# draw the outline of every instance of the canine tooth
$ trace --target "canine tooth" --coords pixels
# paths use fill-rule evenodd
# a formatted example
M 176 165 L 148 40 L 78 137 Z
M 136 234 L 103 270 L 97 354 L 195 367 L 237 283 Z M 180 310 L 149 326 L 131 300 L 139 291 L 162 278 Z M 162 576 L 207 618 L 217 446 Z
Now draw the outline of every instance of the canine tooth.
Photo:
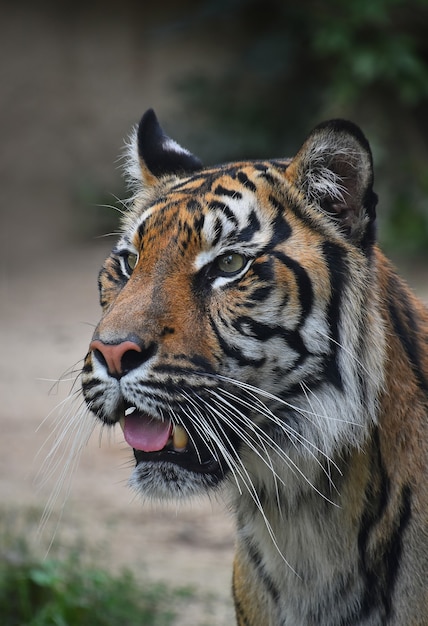
M 183 427 L 179 425 L 175 425 L 173 433 L 173 446 L 176 451 L 184 451 L 188 443 L 189 438 L 187 433 Z
M 130 407 L 126 409 L 124 413 L 125 415 L 126 416 L 130 415 L 134 412 L 136 411 L 136 407 Z
M 125 418 L 126 417 L 122 416 L 119 421 L 120 426 L 122 430 L 123 431 L 124 431 L 125 423 Z

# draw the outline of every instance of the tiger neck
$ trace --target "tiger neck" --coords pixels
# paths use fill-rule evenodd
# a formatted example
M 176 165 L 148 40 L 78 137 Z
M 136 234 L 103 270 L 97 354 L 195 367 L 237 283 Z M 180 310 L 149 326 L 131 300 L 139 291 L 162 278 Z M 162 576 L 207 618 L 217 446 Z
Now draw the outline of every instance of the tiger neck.
M 365 567 L 369 573 L 377 569 L 380 577 L 384 574 L 385 565 L 369 562 L 367 555 L 376 546 L 373 542 L 373 528 L 387 518 L 389 484 L 381 460 L 378 428 L 373 426 L 373 435 L 363 449 L 351 452 L 338 459 L 335 479 L 337 491 L 330 502 L 318 493 L 325 483 L 325 474 L 319 475 L 320 485 L 313 484 L 318 490 L 308 488 L 298 496 L 294 495 L 290 504 L 285 493 L 269 496 L 262 495 L 260 500 L 263 510 L 249 497 L 241 497 L 237 507 L 238 540 L 235 561 L 235 595 L 244 602 L 246 595 L 254 594 L 254 623 L 263 626 L 278 624 L 301 625 L 311 623 L 311 615 L 322 615 L 320 624 L 337 623 L 337 617 L 342 611 L 345 624 L 348 618 L 346 602 L 341 607 L 337 607 L 337 594 L 341 594 L 356 606 L 364 604 Z M 240 587 L 248 589 L 240 594 Z M 404 511 L 408 510 L 404 501 Z
M 302 561 L 306 565 L 308 561 L 327 563 L 338 558 L 342 561 L 344 551 L 352 548 L 350 537 L 354 538 L 355 548 L 358 541 L 358 525 L 366 502 L 369 483 L 374 478 L 370 459 L 378 458 L 377 428 L 373 428 L 375 441 L 369 442 L 362 448 L 351 453 L 344 452 L 328 466 L 312 462 L 313 468 L 301 466 L 301 475 L 292 489 L 276 484 L 273 489 L 255 485 L 257 497 L 247 492 L 235 497 L 235 507 L 239 541 L 258 550 L 270 562 L 281 563 L 292 575 L 303 576 Z

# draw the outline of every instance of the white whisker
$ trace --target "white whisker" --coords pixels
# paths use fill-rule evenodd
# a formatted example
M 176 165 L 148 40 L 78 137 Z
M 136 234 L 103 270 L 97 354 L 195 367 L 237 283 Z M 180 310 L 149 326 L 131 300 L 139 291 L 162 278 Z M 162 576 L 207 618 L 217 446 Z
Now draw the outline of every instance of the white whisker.
M 204 418 L 199 408 L 196 403 L 193 399 L 186 391 L 182 390 L 182 394 L 188 401 L 192 406 L 193 410 L 197 413 L 189 412 L 189 416 L 191 421 L 202 426 L 204 425 Z M 208 441 L 204 441 L 209 451 L 219 464 L 221 468 L 222 465 L 221 460 L 218 455 L 217 451 L 209 445 Z M 189 433 L 189 437 L 198 453 L 200 459 L 200 455 L 197 446 L 191 433 Z M 183 425 L 184 426 L 183 422 L 180 420 Z
M 239 455 L 235 453 L 236 459 L 239 465 L 239 468 L 234 461 L 233 465 L 247 491 L 260 513 L 271 540 L 278 554 L 284 562 L 299 579 L 300 577 L 295 570 L 287 560 L 281 550 L 271 524 L 264 510 L 256 488 L 248 471 Z M 214 416 L 217 426 L 221 432 L 223 437 L 229 444 L 230 449 L 234 450 L 233 446 L 220 421 Z M 227 452 L 226 459 L 230 459 L 230 454 L 227 448 L 225 449 L 222 445 L 222 453 Z M 207 406 L 207 410 L 211 413 L 213 412 L 212 407 Z M 230 460 L 229 460 L 228 463 L 230 467 Z
M 93 207 L 110 209 L 118 213 L 123 216 L 126 212 L 126 211 L 114 205 L 97 203 L 92 205 Z
M 369 371 L 359 359 L 355 355 L 352 351 L 347 348 L 341 343 L 334 339 L 334 338 L 318 329 L 318 334 L 327 339 L 334 344 L 351 357 L 354 362 L 360 367 L 361 367 L 365 374 L 370 377 L 371 375 Z
M 338 493 L 338 491 L 332 479 L 331 474 L 331 466 L 332 464 L 341 476 L 342 474 L 336 463 L 331 460 L 328 455 L 326 455 L 327 469 L 328 470 L 324 470 L 329 482 L 330 486 Z M 302 382 L 300 385 L 307 401 L 313 411 L 313 406 L 310 398 L 309 397 L 308 391 L 314 395 L 312 391 Z M 328 417 L 323 409 L 324 413 L 324 418 L 328 420 Z M 325 438 L 323 433 L 321 429 L 321 435 L 325 440 Z M 315 398 L 318 402 L 318 399 L 315 395 Z
M 279 494 L 278 481 L 284 485 L 283 481 L 274 469 L 272 460 L 265 443 L 266 437 L 261 436 L 257 431 L 257 425 L 252 423 L 244 416 L 239 412 L 237 412 L 235 407 L 229 403 L 225 403 L 224 399 L 220 396 L 216 396 L 218 397 L 214 400 L 219 408 L 223 408 L 232 409 L 236 416 L 239 416 L 245 425 L 251 424 L 250 430 L 258 439 L 249 438 L 249 433 L 237 427 L 235 423 L 224 413 L 218 413 L 218 418 L 222 421 L 243 440 L 248 447 L 266 464 L 270 471 L 274 481 L 276 498 L 278 505 L 278 510 L 281 511 L 280 499 Z M 264 452 L 264 456 L 258 449 L 259 444 Z M 217 423 L 220 423 L 217 418 Z M 211 411 L 213 410 L 211 406 Z
M 316 412 L 298 406 L 289 402 L 278 396 L 253 385 L 231 378 L 220 375 L 215 375 L 209 374 L 208 376 L 224 381 L 244 390 L 248 391 L 250 396 L 251 396 L 264 406 L 259 397 L 260 396 L 286 407 L 304 417 L 322 417 Z M 325 414 L 325 419 L 355 426 L 361 427 L 361 424 L 353 421 L 340 418 L 327 416 Z
M 89 410 L 81 395 L 80 389 L 74 389 L 78 376 L 74 381 L 69 395 L 57 405 L 42 422 L 38 429 L 49 419 L 54 411 L 56 412 L 55 423 L 46 440 L 37 453 L 36 458 L 43 452 L 50 443 L 50 447 L 35 478 L 35 482 L 38 489 L 42 489 L 55 477 L 55 482 L 40 519 L 38 533 L 42 534 L 54 512 L 60 499 L 59 509 L 56 513 L 56 523 L 47 552 L 49 552 L 56 535 L 67 499 L 70 492 L 75 471 L 83 451 L 87 444 L 96 424 L 95 417 L 88 419 Z
M 316 487 L 299 467 L 273 439 L 263 431 L 260 426 L 239 411 L 235 410 L 235 417 L 242 420 L 245 426 L 255 432 L 259 435 L 259 439 L 265 441 L 276 453 L 279 457 L 295 475 L 300 475 L 309 486 L 324 499 L 335 507 L 339 506 L 331 500 Z M 302 441 L 298 441 L 309 453 L 320 467 L 325 474 L 327 472 L 321 463 Z M 288 433 L 287 427 L 282 423 L 284 433 L 290 440 L 290 436 L 296 438 L 300 438 L 299 433 Z M 257 450 L 252 450 L 266 463 L 266 461 L 263 457 Z M 233 429 L 235 426 L 233 422 L 229 420 L 228 423 L 229 427 Z M 275 471 L 275 474 L 282 484 L 284 483 Z M 249 443 L 244 438 L 245 443 Z M 229 405 L 233 408 L 233 405 Z
M 257 402 L 259 406 L 255 407 L 239 396 L 235 395 L 223 388 L 221 392 L 228 396 L 240 404 L 247 407 L 252 411 L 258 411 L 265 417 L 266 417 L 281 429 L 293 445 L 294 447 L 296 439 L 300 443 L 315 460 L 319 463 L 313 453 L 309 448 L 310 447 L 333 464 L 340 473 L 340 471 L 336 464 L 334 464 L 328 455 L 314 443 L 305 437 L 298 431 L 277 416 L 258 398 L 254 398 Z M 318 417 L 318 413 L 305 411 L 301 413 L 307 420 L 309 415 L 313 415 Z M 313 420 L 309 420 L 314 424 L 318 426 Z M 239 383 L 236 384 L 239 388 Z

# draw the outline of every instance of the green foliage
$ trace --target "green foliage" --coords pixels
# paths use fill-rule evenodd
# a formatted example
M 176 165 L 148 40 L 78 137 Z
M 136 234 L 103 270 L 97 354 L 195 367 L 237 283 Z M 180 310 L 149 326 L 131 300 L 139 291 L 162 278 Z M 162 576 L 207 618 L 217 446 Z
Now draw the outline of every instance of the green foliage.
M 77 625 L 104 626 L 167 626 L 173 623 L 174 614 L 168 607 L 175 606 L 186 591 L 172 591 L 165 586 L 160 584 L 138 582 L 130 572 L 125 571 L 118 575 L 112 575 L 101 569 L 84 564 L 78 551 L 72 552 L 64 559 L 38 560 L 28 554 L 25 548 L 25 542 L 21 542 L 21 549 L 2 556 L 0 567 L 0 612 L 2 626 L 73 626 Z
M 46 626 L 50 625 L 61 626 L 83 624 L 94 626 L 117 626 L 117 624 L 153 624 L 165 626 L 172 623 L 172 614 L 163 607 L 166 591 L 161 587 L 154 586 L 140 590 L 131 574 L 125 572 L 114 578 L 101 570 L 82 568 L 77 558 L 73 557 L 65 562 L 50 560 L 40 563 L 23 563 L 19 565 L 10 565 L 1 572 L 0 587 L 0 612 L 4 626 Z
M 196 30 L 221 41 L 222 59 L 215 72 L 193 72 L 180 79 L 177 86 L 185 101 L 186 115 L 193 123 L 192 147 L 199 148 L 199 154 L 208 162 L 244 157 L 252 158 L 293 155 L 312 125 L 330 117 L 347 117 L 360 125 L 373 146 L 376 173 L 376 187 L 381 199 L 379 210 L 385 230 L 384 242 L 391 250 L 403 248 L 404 238 L 412 239 L 404 247 L 415 252 L 428 252 L 428 202 L 426 178 L 420 174 L 428 171 L 428 41 L 426 34 L 428 19 L 428 0 L 304 0 L 288 3 L 278 0 L 204 0 L 191 4 L 180 25 L 183 30 Z
M 373 87 L 381 91 L 394 93 L 402 105 L 414 106 L 428 97 L 428 68 L 425 62 L 426 47 L 425 38 L 419 20 L 428 17 L 426 2 L 404 2 L 404 0 L 362 0 L 344 3 L 337 0 L 327 4 L 328 9 L 320 14 L 320 21 L 314 23 L 313 34 L 313 51 L 321 55 L 321 60 L 327 59 L 331 61 L 329 76 L 331 95 L 351 104 L 360 99 L 362 93 Z

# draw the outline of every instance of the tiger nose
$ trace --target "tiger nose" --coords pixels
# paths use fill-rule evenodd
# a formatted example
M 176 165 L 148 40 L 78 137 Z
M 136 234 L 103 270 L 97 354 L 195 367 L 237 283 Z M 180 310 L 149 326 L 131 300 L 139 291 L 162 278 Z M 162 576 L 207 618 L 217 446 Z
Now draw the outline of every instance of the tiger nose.
M 127 340 L 115 344 L 105 343 L 98 339 L 92 341 L 89 348 L 93 353 L 94 357 L 102 364 L 104 365 L 111 376 L 116 378 L 120 378 L 129 372 L 143 364 L 146 361 L 156 352 L 156 345 L 153 343 L 145 347 L 136 343 L 135 341 Z

